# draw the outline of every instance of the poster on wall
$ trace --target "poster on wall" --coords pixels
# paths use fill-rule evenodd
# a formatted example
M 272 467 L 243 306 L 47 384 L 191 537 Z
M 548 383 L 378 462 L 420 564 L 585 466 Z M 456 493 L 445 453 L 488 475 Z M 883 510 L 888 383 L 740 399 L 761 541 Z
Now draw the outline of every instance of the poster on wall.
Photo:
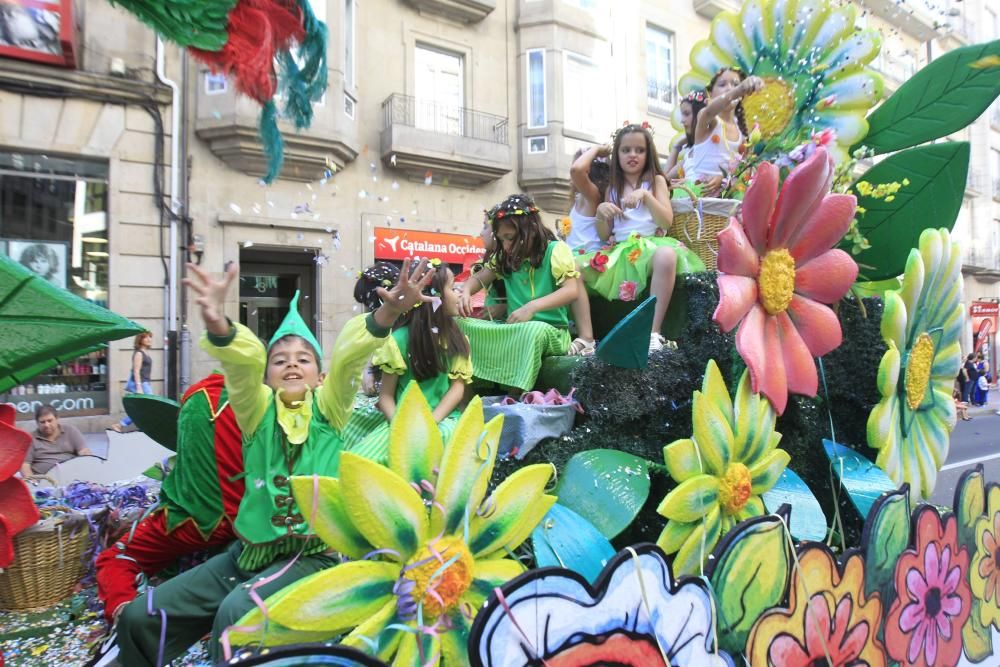
M 75 30 L 72 0 L 0 0 L 0 55 L 45 63 L 71 67 L 75 66 Z
M 66 289 L 67 285 L 67 256 L 68 244 L 60 242 L 43 242 L 19 240 L 8 240 L 6 250 L 9 257 L 45 279 L 52 285 Z

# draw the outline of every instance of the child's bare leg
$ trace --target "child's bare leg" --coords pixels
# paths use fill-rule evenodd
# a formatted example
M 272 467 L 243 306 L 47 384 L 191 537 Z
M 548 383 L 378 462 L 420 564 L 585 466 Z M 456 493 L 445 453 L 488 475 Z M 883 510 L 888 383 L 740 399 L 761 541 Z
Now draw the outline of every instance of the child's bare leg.
M 675 283 L 677 260 L 676 252 L 671 248 L 664 246 L 657 249 L 654 254 L 652 263 L 653 267 L 650 282 L 650 294 L 656 297 L 656 301 L 652 326 L 652 333 L 660 333 L 670 302 Z
M 577 289 L 578 297 L 571 303 L 571 308 L 577 331 L 578 337 L 588 342 L 594 342 L 594 336 L 589 301 L 589 297 L 582 276 L 578 276 L 575 280 L 577 281 Z

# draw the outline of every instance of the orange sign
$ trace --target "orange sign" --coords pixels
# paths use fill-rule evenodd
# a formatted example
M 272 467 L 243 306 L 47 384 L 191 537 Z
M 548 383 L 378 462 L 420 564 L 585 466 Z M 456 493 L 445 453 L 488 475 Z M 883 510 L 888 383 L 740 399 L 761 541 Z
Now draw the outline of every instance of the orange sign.
M 998 319 L 1000 319 L 1000 302 L 974 301 L 970 307 L 970 314 L 973 336 L 973 351 L 979 352 L 983 346 L 989 342 L 990 336 L 998 331 Z
M 375 245 L 374 256 L 376 260 L 400 260 L 417 256 L 425 258 L 438 258 L 447 263 L 454 264 L 464 264 L 471 257 L 479 258 L 486 252 L 482 240 L 477 236 L 431 232 L 393 228 L 378 227 L 374 229 Z

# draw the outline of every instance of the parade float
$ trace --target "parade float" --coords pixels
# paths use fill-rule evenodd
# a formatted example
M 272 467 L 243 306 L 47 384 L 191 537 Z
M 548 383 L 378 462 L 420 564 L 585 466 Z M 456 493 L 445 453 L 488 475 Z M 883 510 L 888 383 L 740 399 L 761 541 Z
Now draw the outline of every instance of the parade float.
M 748 0 L 739 12 L 720 12 L 708 39 L 695 45 L 681 93 L 702 87 L 717 70 L 731 66 L 764 79 L 763 89 L 746 99 L 747 121 L 756 127 L 730 186 L 741 201 L 724 229 L 704 244 L 718 270 L 680 276 L 669 322 L 680 346 L 636 359 L 630 325 L 649 311 L 643 302 L 604 338 L 596 356 L 580 362 L 549 361 L 539 377 L 543 387 L 572 388 L 585 413 L 567 435 L 501 454 L 502 417 L 485 420 L 483 400 L 472 400 L 450 440 L 443 441 L 420 390 L 408 390 L 391 427 L 387 466 L 344 453 L 339 478 L 297 477 L 290 481 L 295 501 L 314 532 L 341 558 L 338 563 L 261 600 L 223 637 L 230 664 L 443 665 L 699 665 L 852 666 L 997 664 L 1000 648 L 1000 486 L 975 467 L 963 472 L 950 507 L 929 504 L 956 419 L 951 390 L 960 363 L 962 326 L 961 251 L 950 234 L 962 202 L 970 144 L 946 138 L 978 118 L 1000 93 L 1000 41 L 944 53 L 884 100 L 881 78 L 869 65 L 881 48 L 877 32 L 855 29 L 855 9 L 823 0 Z M 142 11 L 142 3 L 123 3 L 181 45 L 219 51 L 237 27 L 233 21 L 210 45 L 185 41 Z

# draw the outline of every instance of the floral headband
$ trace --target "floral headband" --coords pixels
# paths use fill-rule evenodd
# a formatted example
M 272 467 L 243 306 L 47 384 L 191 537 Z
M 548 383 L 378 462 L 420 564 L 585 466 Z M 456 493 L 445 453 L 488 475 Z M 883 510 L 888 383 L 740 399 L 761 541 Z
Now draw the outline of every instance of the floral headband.
M 703 90 L 695 90 L 690 92 L 684 97 L 682 101 L 703 103 L 706 103 L 707 99 L 707 93 Z
M 491 221 L 495 221 L 507 218 L 513 216 L 521 216 L 539 212 L 532 199 L 526 195 L 518 194 L 509 197 L 499 204 L 491 209 L 487 212 Z
M 648 121 L 644 121 L 640 124 L 631 123 L 630 121 L 625 121 L 622 127 L 612 133 L 612 141 L 616 142 L 621 134 L 644 130 L 650 133 L 650 135 L 654 135 L 655 131 Z

